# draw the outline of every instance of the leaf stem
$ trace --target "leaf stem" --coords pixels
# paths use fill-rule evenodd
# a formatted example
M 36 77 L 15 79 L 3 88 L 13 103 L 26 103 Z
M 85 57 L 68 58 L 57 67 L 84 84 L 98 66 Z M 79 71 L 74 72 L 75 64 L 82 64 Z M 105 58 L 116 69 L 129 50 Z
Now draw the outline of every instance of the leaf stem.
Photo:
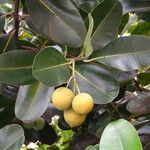
M 76 84 L 75 71 L 75 60 L 73 58 L 72 63 L 72 69 L 73 81 L 73 93 L 76 94 L 76 88 L 75 84 Z
M 69 79 L 66 86 L 68 88 L 70 83 L 73 78 L 73 74 Z
M 67 50 L 67 45 L 65 45 L 64 56 L 66 59 L 68 48 Z
M 72 63 L 72 69 L 73 83 L 73 93 L 76 94 L 76 89 L 79 94 L 80 92 L 80 90 L 78 86 L 76 81 L 75 70 L 75 60 L 73 58 Z

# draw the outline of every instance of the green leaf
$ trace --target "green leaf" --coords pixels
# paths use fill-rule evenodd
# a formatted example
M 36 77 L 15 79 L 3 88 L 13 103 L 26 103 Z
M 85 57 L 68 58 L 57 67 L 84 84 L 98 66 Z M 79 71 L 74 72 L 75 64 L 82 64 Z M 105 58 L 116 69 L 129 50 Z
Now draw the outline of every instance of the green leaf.
M 31 17 L 27 17 L 25 20 L 27 24 L 31 31 L 42 36 L 44 36 L 44 34 L 40 32 L 31 19 Z
M 50 97 L 53 90 L 53 88 L 50 88 L 45 86 L 41 83 L 37 82 L 37 83 L 31 85 L 21 86 L 19 90 L 15 106 L 15 111 L 16 117 L 25 122 L 31 122 L 37 119 L 44 113 L 48 106 L 48 102 L 50 101 Z
M 0 34 L 4 28 L 5 22 L 5 15 L 1 13 L 0 14 Z
M 96 0 L 94 1 L 92 0 L 87 0 L 85 1 L 79 5 L 79 7 L 88 13 L 89 13 L 100 3 Z
M 103 113 L 99 115 L 97 114 L 99 116 L 95 116 L 91 119 L 90 120 L 88 124 L 88 129 L 87 127 L 88 132 L 95 135 L 99 138 L 100 138 L 103 132 L 103 131 L 108 124 L 110 123 L 112 118 L 110 113 L 104 112 L 106 113 Z
M 26 0 L 26 4 L 29 11 L 29 13 L 33 22 L 40 31 L 48 37 L 55 41 L 56 42 L 73 47 L 80 47 L 83 43 L 84 37 L 85 39 L 86 29 L 84 23 L 78 11 L 74 5 L 68 0 L 64 0 L 61 2 L 58 0 L 52 1 L 44 0 L 36 0 L 38 1 L 32 0 Z
M 121 22 L 119 28 L 119 34 L 123 35 L 121 34 L 124 33 L 125 30 L 127 25 L 128 25 L 129 19 L 130 18 L 129 14 L 126 14 L 122 16 Z
M 125 14 L 131 12 L 145 12 L 150 10 L 150 2 L 147 0 L 142 1 L 136 0 L 133 1 L 129 0 L 121 0 L 121 1 L 123 8 L 123 14 Z
M 98 104 L 106 104 L 113 101 L 113 99 L 117 97 L 119 91 L 119 87 L 117 82 L 115 78 L 109 72 L 103 68 L 93 64 L 80 64 L 76 66 L 76 72 L 75 70 L 76 75 L 77 85 L 78 85 L 81 92 L 85 92 L 89 94 L 93 97 L 95 103 Z
M 89 25 L 88 32 L 87 32 L 85 40 L 83 46 L 84 53 L 86 57 L 90 55 L 93 51 L 93 50 L 91 42 L 91 37 L 93 29 L 94 23 L 94 21 L 91 15 L 91 14 L 88 15 L 89 21 Z
M 132 32 L 131 34 L 134 35 L 143 35 L 150 36 L 150 22 L 144 22 L 140 24 L 136 26 L 136 27 Z
M 3 96 L 0 96 L 0 128 L 1 128 L 11 123 L 11 121 L 15 118 L 14 107 L 14 101 L 10 99 Z
M 150 84 L 150 72 L 146 72 L 138 74 L 138 75 L 137 77 L 139 81 L 142 86 L 146 86 L 146 85 Z
M 24 136 L 24 132 L 21 126 L 14 124 L 6 126 L 4 128 L 0 129 L 0 150 L 19 150 L 24 142 L 25 138 Z
M 0 111 L 1 113 L 1 109 L 6 107 L 12 104 L 13 102 L 13 101 L 5 97 L 0 95 Z
M 36 56 L 34 60 L 33 67 L 33 74 L 35 77 L 37 79 L 47 85 L 52 86 L 58 86 L 64 83 L 69 79 L 71 71 L 69 67 L 70 62 L 67 62 L 63 55 L 57 50 L 51 47 L 48 47 L 39 52 Z
M 35 44 L 30 42 L 26 40 L 19 40 L 19 45 L 20 43 L 21 48 L 28 49 L 28 47 L 32 48 L 36 50 L 37 50 L 41 49 L 36 45 Z
M 147 22 L 150 22 L 150 12 L 148 11 L 146 12 L 137 13 L 137 14 L 139 18 L 140 19 L 141 19 Z
M 35 80 L 32 74 L 32 65 L 34 57 L 36 53 L 28 50 L 12 50 L 14 51 L 7 52 L 0 55 L 0 81 L 5 83 L 19 85 L 29 84 L 35 82 Z
M 136 131 L 134 127 L 127 121 L 123 119 L 119 119 L 119 120 L 112 122 L 106 127 L 102 135 L 100 142 L 100 150 L 142 150 L 142 146 L 140 142 L 140 140 Z
M 92 39 L 92 43 L 93 49 L 98 49 L 102 48 L 111 41 L 118 36 L 119 25 L 120 25 L 122 14 L 122 8 L 120 2 L 119 2 L 116 0 L 103 0 L 91 13 L 91 14 L 94 20 L 94 30 L 93 34 L 91 38 Z
M 150 106 L 150 93 L 148 92 L 142 92 L 144 93 L 140 93 L 134 97 L 130 99 L 130 100 L 127 105 L 127 107 L 126 105 L 128 111 L 134 114 L 139 114 L 137 115 L 142 114 L 146 114 L 150 113 L 150 108 L 149 110 Z
M 119 69 L 124 71 L 128 71 L 135 70 L 140 68 L 149 66 L 150 64 L 150 38 L 142 36 L 128 36 L 126 37 L 121 37 L 114 40 L 107 45 L 101 50 L 97 51 L 91 55 L 91 61 L 97 61 L 102 63 Z
M 7 84 L 1 83 L 0 84 L 0 95 L 2 93 L 5 88 L 6 88 Z
M 9 34 L 5 35 L 6 34 L 0 36 L 0 53 L 5 52 L 16 49 L 20 48 L 19 47 L 18 41 L 15 40 L 14 35 L 15 34 Z

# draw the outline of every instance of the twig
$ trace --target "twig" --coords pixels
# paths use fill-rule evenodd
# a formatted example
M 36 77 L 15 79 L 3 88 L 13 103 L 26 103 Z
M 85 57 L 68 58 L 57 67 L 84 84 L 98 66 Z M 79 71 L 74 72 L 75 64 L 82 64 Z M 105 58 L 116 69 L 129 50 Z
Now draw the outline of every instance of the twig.
M 18 40 L 19 26 L 19 4 L 20 0 L 15 0 L 14 3 L 14 22 L 15 34 L 15 38 Z
M 75 61 L 75 62 L 79 61 L 83 61 L 88 59 L 88 57 L 75 57 L 73 58 L 67 58 L 68 61 Z
M 28 46 L 23 46 L 22 44 L 21 48 L 34 51 L 39 51 L 40 49 Z

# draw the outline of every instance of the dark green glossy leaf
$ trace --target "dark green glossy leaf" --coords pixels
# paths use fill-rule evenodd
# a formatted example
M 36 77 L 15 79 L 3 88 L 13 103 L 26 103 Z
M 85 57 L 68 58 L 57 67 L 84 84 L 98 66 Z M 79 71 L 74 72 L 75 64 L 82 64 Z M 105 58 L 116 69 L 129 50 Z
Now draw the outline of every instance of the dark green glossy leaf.
M 134 127 L 127 121 L 123 119 L 119 119 L 119 120 L 112 122 L 106 127 L 103 133 L 101 138 L 99 148 L 100 146 L 100 150 L 142 150 L 142 146 L 140 140 L 136 131 Z
M 121 36 L 125 35 L 126 33 L 130 33 L 135 29 L 137 25 L 136 24 L 138 20 L 138 18 L 136 14 L 132 14 L 134 15 L 129 15 L 129 19 L 128 22 L 124 28 L 120 35 Z
M 0 128 L 1 128 L 11 123 L 11 121 L 15 118 L 14 107 L 14 101 L 2 96 L 0 96 Z
M 147 22 L 150 22 L 150 12 L 149 11 L 147 12 L 141 13 L 143 12 L 139 13 L 138 14 L 139 19 L 141 19 Z
M 24 142 L 25 138 L 24 136 L 24 132 L 21 126 L 14 124 L 6 126 L 4 128 L 0 129 L 0 150 L 19 150 Z
M 110 123 L 112 118 L 110 114 L 106 113 L 102 114 L 101 116 L 97 121 L 95 125 L 96 127 L 96 135 L 99 137 L 101 137 L 101 135 L 104 129 L 108 124 L 109 123 Z
M 86 29 L 83 21 L 78 11 L 74 6 L 69 0 L 64 0 L 61 2 L 58 0 L 53 1 L 43 0 L 36 0 L 38 1 L 30 0 L 26 0 L 26 4 L 29 11 L 29 13 L 33 22 L 40 31 L 48 37 L 55 41 L 56 42 L 63 44 L 68 45 L 71 47 L 77 47 L 81 46 L 85 37 Z
M 0 96 L 0 109 L 4 108 L 12 104 L 13 101 L 3 96 Z
M 17 41 L 15 40 L 14 35 L 15 34 L 4 34 L 0 36 L 0 53 L 5 52 L 16 49 L 20 48 L 19 47 L 19 45 Z
M 145 22 L 141 23 L 138 25 L 136 27 L 132 32 L 131 34 L 134 35 L 143 35 L 150 36 L 150 22 Z
M 146 72 L 138 74 L 138 76 L 137 76 L 139 81 L 142 86 L 144 86 L 150 84 L 150 72 Z
M 122 82 L 129 81 L 127 80 L 135 79 L 133 78 L 137 76 L 137 71 L 122 71 L 116 68 L 109 66 L 96 62 L 95 64 L 106 69 L 107 70 L 112 73 L 112 74 L 117 80 L 117 81 L 121 83 Z
M 119 33 L 122 33 L 124 30 L 128 22 L 130 17 L 129 14 L 124 14 L 126 15 L 122 15 L 124 16 L 122 17 L 119 29 Z
M 1 13 L 0 14 L 0 31 L 1 33 L 4 28 L 5 22 L 5 15 Z
M 73 0 L 77 5 L 78 6 L 79 6 L 85 3 L 91 2 L 94 1 L 92 2 L 96 4 L 101 2 L 102 1 L 104 0 Z
M 114 98 L 117 97 L 119 90 L 118 84 L 116 80 L 108 71 L 103 68 L 93 64 L 80 64 L 76 66 L 76 75 L 77 85 L 78 85 L 81 92 L 85 92 L 89 94 L 93 97 L 95 103 L 100 104 L 105 104 L 113 101 Z
M 127 110 L 132 113 L 135 114 L 145 114 L 150 113 L 150 108 L 149 110 L 150 106 L 150 93 L 148 92 L 142 92 L 144 93 L 140 93 L 136 96 L 131 99 L 130 100 L 127 105 Z
M 19 90 L 15 106 L 15 111 L 16 117 L 23 121 L 28 122 L 32 122 L 32 121 L 37 119 L 44 113 L 48 106 L 48 102 L 50 101 L 50 97 L 53 90 L 53 88 L 51 88 L 47 87 L 42 84 L 37 82 L 37 83 L 31 85 L 21 86 Z
M 2 93 L 5 88 L 6 88 L 7 84 L 3 83 L 0 83 L 0 95 Z
M 34 50 L 40 50 L 38 46 L 33 43 L 30 42 L 25 40 L 19 40 L 19 45 L 20 43 L 21 48 L 27 49 L 29 47 L 34 49 L 32 50 L 36 49 Z
M 14 50 L 9 52 L 1 54 L 0 57 L 0 81 L 5 83 L 19 85 L 29 84 L 35 82 L 35 80 L 32 74 L 32 66 L 34 57 L 36 53 L 28 50 Z
M 92 41 L 93 49 L 98 49 L 102 48 L 112 40 L 117 37 L 120 23 L 121 22 L 122 12 L 122 8 L 120 2 L 119 2 L 116 0 L 103 0 L 91 13 L 91 14 L 94 20 L 94 28 L 92 38 L 91 36 Z
M 150 64 L 150 38 L 142 36 L 126 36 L 128 37 L 123 37 L 115 39 L 106 46 L 103 49 L 96 52 L 91 57 L 92 59 L 90 60 L 94 61 L 98 61 L 107 65 L 118 68 L 119 69 L 124 71 L 128 71 L 135 70 L 140 68 L 149 66 Z
M 51 47 L 48 47 L 39 52 L 36 56 L 34 60 L 33 69 L 33 73 L 36 79 L 37 79 L 47 85 L 54 86 L 58 86 L 66 82 L 70 76 L 71 71 L 70 70 L 69 65 L 70 63 L 66 61 L 66 60 L 62 54 L 57 50 Z
M 87 133 L 89 132 L 81 133 L 83 132 L 79 132 L 75 134 L 74 134 L 71 139 L 69 144 L 69 148 L 72 150 L 84 150 L 90 145 L 94 145 L 98 143 L 99 139 L 95 136 L 91 134 Z
M 121 1 L 123 8 L 123 12 L 124 14 L 130 12 L 145 12 L 150 10 L 150 2 L 147 0 L 142 1 L 144 0 L 139 1 L 141 0 L 131 0 L 133 1 L 129 0 L 124 0 L 122 1 Z
M 87 0 L 83 2 L 79 7 L 84 10 L 88 13 L 89 13 L 100 3 L 96 0 L 94 1 L 92 0 Z
M 31 31 L 40 35 L 44 36 L 44 34 L 40 33 L 39 29 L 38 29 L 31 19 L 31 17 L 27 17 L 26 20 L 26 22 Z
M 99 138 L 100 138 L 103 132 L 103 131 L 108 124 L 110 123 L 112 118 L 110 114 L 108 113 L 102 113 L 104 114 L 100 114 L 98 117 L 94 116 L 91 120 L 90 118 L 90 121 L 88 125 L 88 132 L 95 135 Z

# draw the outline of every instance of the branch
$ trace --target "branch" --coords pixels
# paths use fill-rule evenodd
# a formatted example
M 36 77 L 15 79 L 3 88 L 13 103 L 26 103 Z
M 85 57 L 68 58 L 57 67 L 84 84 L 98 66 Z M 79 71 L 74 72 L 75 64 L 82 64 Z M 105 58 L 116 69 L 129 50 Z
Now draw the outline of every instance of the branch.
M 39 51 L 41 49 L 37 48 L 36 48 L 28 46 L 23 46 L 22 44 L 21 48 L 34 51 Z
M 18 39 L 19 25 L 19 12 L 18 14 L 19 10 L 19 4 L 20 0 L 15 0 L 14 3 L 14 23 L 15 35 L 16 39 Z

